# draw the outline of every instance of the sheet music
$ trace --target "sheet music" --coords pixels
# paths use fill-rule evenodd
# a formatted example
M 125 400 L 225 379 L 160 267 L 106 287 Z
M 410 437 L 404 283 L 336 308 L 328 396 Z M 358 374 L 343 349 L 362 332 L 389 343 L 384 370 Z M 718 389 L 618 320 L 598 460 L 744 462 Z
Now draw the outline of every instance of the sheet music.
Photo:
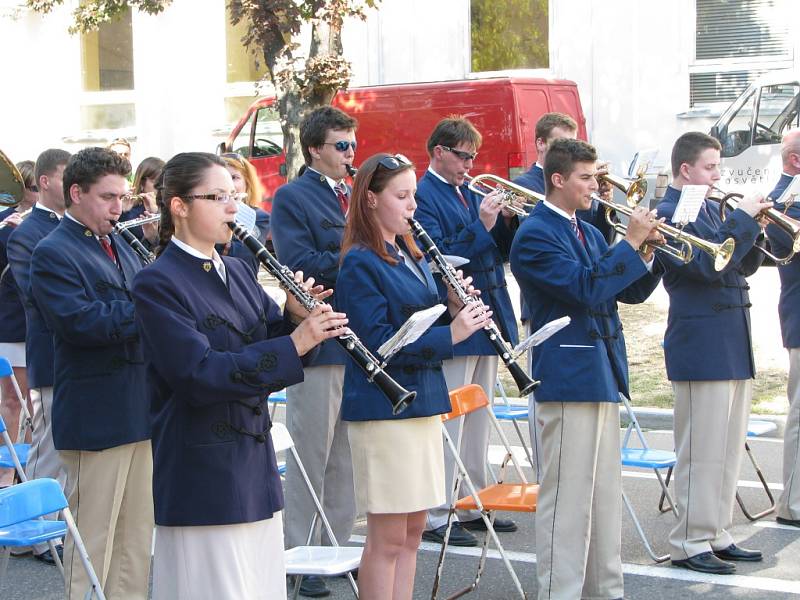
M 679 224 L 693 223 L 696 220 L 709 189 L 707 185 L 684 185 L 681 191 L 681 195 L 672 218 L 672 223 Z
M 800 175 L 795 175 L 779 198 L 774 202 L 789 206 L 797 202 L 800 195 Z
M 236 216 L 236 223 L 244 227 L 249 232 L 258 238 L 259 232 L 256 226 L 256 210 L 243 202 L 239 200 L 238 205 L 238 210 Z
M 456 269 L 470 262 L 467 258 L 459 256 L 453 255 L 443 255 L 443 257 L 449 265 Z M 429 267 L 434 274 L 439 273 L 439 269 L 435 262 L 429 262 Z
M 520 355 L 533 346 L 537 346 L 571 323 L 571 319 L 568 315 L 549 322 L 541 327 L 527 338 L 521 342 L 514 348 L 513 353 L 515 357 Z
M 384 363 L 389 362 L 391 356 L 392 356 L 403 347 L 417 340 L 424 333 L 429 329 L 442 313 L 446 311 L 446 306 L 442 304 L 438 304 L 426 309 L 415 312 L 400 328 L 397 333 L 384 343 L 378 350 L 379 355 L 384 358 Z
M 651 165 L 653 165 L 658 154 L 658 149 L 647 149 L 636 152 L 629 166 L 627 177 L 630 179 L 634 179 L 646 174 Z

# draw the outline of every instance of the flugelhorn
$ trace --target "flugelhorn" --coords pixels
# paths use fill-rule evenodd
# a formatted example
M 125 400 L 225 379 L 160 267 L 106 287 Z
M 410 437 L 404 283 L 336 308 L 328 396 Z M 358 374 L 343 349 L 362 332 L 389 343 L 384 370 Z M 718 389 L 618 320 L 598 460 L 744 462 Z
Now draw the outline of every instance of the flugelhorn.
M 500 200 L 503 206 L 518 216 L 526 216 L 535 204 L 545 199 L 545 196 L 493 174 L 481 174 L 473 177 L 465 176 L 465 180 L 469 182 L 468 189 L 482 196 L 486 196 L 499 189 L 502 195 Z
M 760 213 L 771 223 L 776 226 L 791 239 L 790 252 L 784 257 L 777 257 L 764 247 L 754 246 L 777 265 L 781 266 L 789 263 L 800 250 L 800 221 L 792 218 L 774 208 L 768 208 Z M 719 216 L 723 221 L 727 218 L 727 213 L 735 209 L 738 205 L 737 201 L 745 197 L 741 192 L 726 192 L 712 185 L 712 192 L 719 192 L 720 196 L 710 196 L 709 198 L 719 202 Z M 791 202 L 787 202 L 787 207 L 793 203 Z M 773 201 L 770 197 L 766 201 Z

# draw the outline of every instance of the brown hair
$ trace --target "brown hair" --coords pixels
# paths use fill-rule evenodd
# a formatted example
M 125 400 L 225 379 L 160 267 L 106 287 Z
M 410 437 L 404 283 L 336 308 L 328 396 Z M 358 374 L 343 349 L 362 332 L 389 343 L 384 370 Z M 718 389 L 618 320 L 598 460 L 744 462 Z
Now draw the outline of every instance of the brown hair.
M 147 157 L 139 164 L 134 175 L 133 190 L 134 195 L 143 193 L 144 184 L 146 180 L 150 180 L 155 184 L 158 179 L 165 164 L 164 161 L 157 157 Z
M 568 115 L 556 112 L 551 112 L 543 114 L 535 125 L 535 139 L 540 139 L 547 140 L 555 127 L 571 131 L 577 131 L 578 126 L 575 120 Z
M 264 194 L 264 190 L 255 168 L 248 160 L 240 155 L 232 153 L 227 153 L 221 156 L 226 164 L 237 170 L 245 181 L 247 197 L 246 203 L 253 208 L 261 208 L 261 204 Z
M 471 144 L 476 150 L 482 145 L 482 136 L 468 119 L 461 115 L 452 115 L 442 120 L 436 125 L 427 142 L 427 149 L 429 156 L 433 156 L 433 151 L 436 146 L 446 146 L 452 148 L 464 142 Z
M 386 153 L 379 153 L 368 158 L 359 168 L 354 181 L 341 250 L 340 262 L 354 245 L 359 244 L 372 250 L 383 260 L 394 266 L 399 261 L 388 253 L 375 216 L 375 211 L 369 207 L 367 190 L 376 194 L 382 192 L 392 178 L 405 171 L 413 171 L 414 167 L 411 163 L 400 163 L 396 169 L 390 169 L 380 164 L 380 160 L 394 156 Z M 410 232 L 401 236 L 410 255 L 417 261 L 424 256 L 416 244 L 413 236 Z
M 34 161 L 30 160 L 24 160 L 19 162 L 15 165 L 23 179 L 24 187 L 31 191 L 38 191 L 37 182 L 34 175 L 35 167 Z
M 681 165 L 685 163 L 692 165 L 697 161 L 700 154 L 707 149 L 712 149 L 721 150 L 721 146 L 718 140 L 702 132 L 687 132 L 680 136 L 676 141 L 672 149 L 671 162 L 673 177 L 677 177 L 680 172 Z
M 309 148 L 318 148 L 324 144 L 328 131 L 333 130 L 356 130 L 358 125 L 357 120 L 351 117 L 339 109 L 331 106 L 323 106 L 312 111 L 303 117 L 299 126 L 301 147 L 306 165 L 311 165 L 312 157 Z
M 552 185 L 552 175 L 557 172 L 565 178 L 569 177 L 574 170 L 576 162 L 595 162 L 597 158 L 596 150 L 593 146 L 584 141 L 567 138 L 561 138 L 554 141 L 547 152 L 543 166 L 546 192 L 550 192 Z

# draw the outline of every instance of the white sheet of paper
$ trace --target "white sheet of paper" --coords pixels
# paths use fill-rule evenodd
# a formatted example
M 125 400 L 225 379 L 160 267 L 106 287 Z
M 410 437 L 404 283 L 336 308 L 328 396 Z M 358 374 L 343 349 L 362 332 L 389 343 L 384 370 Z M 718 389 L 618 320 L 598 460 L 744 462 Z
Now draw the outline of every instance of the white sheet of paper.
M 681 195 L 672 218 L 672 223 L 679 224 L 691 223 L 695 221 L 702 206 L 709 189 L 707 185 L 684 185 L 681 191 Z
M 527 351 L 530 347 L 537 346 L 562 329 L 569 325 L 572 320 L 568 315 L 549 322 L 544 325 L 516 346 L 513 351 L 514 355 L 518 356 Z
M 256 227 L 256 210 L 241 201 L 238 204 L 238 211 L 236 215 L 236 222 L 252 234 L 257 237 L 259 233 Z
M 658 148 L 654 149 L 647 149 L 639 151 L 635 154 L 629 166 L 627 178 L 634 179 L 647 173 L 651 165 L 653 165 L 658 153 Z
M 775 202 L 777 203 L 790 205 L 798 202 L 800 194 L 800 175 L 795 175 L 779 198 Z
M 444 258 L 449 265 L 456 269 L 470 262 L 469 259 L 462 257 L 454 255 L 443 255 Z M 433 262 L 428 263 L 431 272 L 435 274 L 439 272 L 438 266 Z
M 378 352 L 385 362 L 389 362 L 390 357 L 403 347 L 417 340 L 439 317 L 446 310 L 446 306 L 442 304 L 438 304 L 426 309 L 415 312 L 400 328 L 397 333 L 384 343 L 378 350 Z

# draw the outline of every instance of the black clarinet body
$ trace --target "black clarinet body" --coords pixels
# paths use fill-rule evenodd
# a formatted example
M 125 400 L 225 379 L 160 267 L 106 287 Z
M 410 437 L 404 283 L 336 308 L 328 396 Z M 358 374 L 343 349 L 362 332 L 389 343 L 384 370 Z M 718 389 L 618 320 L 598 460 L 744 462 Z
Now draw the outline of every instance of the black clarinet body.
M 408 220 L 412 233 L 422 246 L 422 250 L 426 253 L 442 275 L 444 282 L 458 297 L 465 305 L 481 301 L 468 293 L 461 283 L 454 268 L 448 263 L 428 234 L 417 221 L 412 218 Z M 515 382 L 521 395 L 528 395 L 541 383 L 530 378 L 513 355 L 513 350 L 509 343 L 505 341 L 496 323 L 491 319 L 489 324 L 484 328 L 484 332 L 498 355 L 506 366 Z
M 385 371 L 380 362 L 353 332 L 334 338 L 366 374 L 369 381 L 378 386 L 391 403 L 393 414 L 398 414 L 410 405 L 416 396 L 416 392 L 406 390 Z M 295 282 L 293 272 L 287 267 L 279 262 L 264 246 L 259 240 L 236 223 L 228 223 L 235 236 L 254 254 L 269 273 L 277 279 L 281 287 L 298 300 L 306 310 L 311 311 L 320 303 Z
M 142 259 L 145 264 L 150 264 L 155 261 L 156 257 L 154 253 L 147 249 L 137 237 L 127 228 L 121 227 L 118 222 L 113 222 L 114 232 L 124 239 Z

